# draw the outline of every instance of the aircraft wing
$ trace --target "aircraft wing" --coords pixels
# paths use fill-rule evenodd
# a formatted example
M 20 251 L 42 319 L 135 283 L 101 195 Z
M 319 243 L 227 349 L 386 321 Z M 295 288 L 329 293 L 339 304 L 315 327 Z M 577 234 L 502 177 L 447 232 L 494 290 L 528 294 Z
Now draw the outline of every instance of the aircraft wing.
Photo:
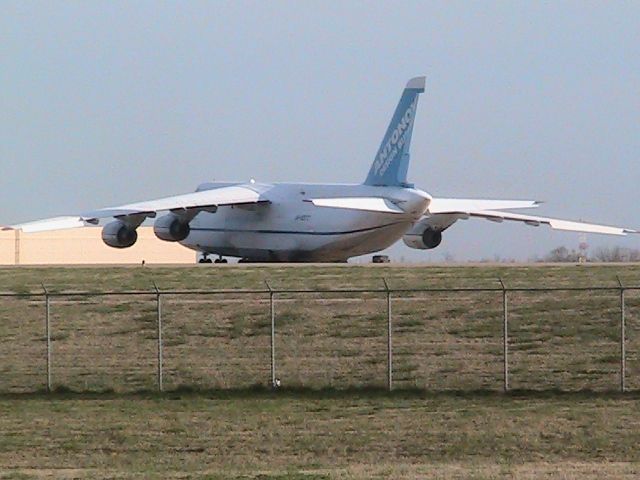
M 147 201 L 100 209 L 73 216 L 58 217 L 4 227 L 3 230 L 14 230 L 18 229 L 29 232 L 75 228 L 99 223 L 100 219 L 112 217 L 135 219 L 134 223 L 140 224 L 146 217 L 155 217 L 157 212 L 170 211 L 194 216 L 201 211 L 213 211 L 221 206 L 271 203 L 263 194 L 271 187 L 267 185 L 249 184 L 242 184 L 206 190 Z
M 640 230 L 581 222 L 570 221 L 546 217 L 526 215 L 500 211 L 504 210 L 536 207 L 542 202 L 534 201 L 504 200 L 447 199 L 433 198 L 430 204 L 426 215 L 419 223 L 426 225 L 436 230 L 444 230 L 460 219 L 467 219 L 472 217 L 481 218 L 500 223 L 505 220 L 521 222 L 531 226 L 547 225 L 554 229 L 559 230 L 616 235 L 625 235 L 629 233 L 640 233 Z
M 87 222 L 83 221 L 79 216 L 61 216 L 43 220 L 35 221 L 14 225 L 1 227 L 1 230 L 5 231 L 8 230 L 21 230 L 27 233 L 30 233 L 44 231 L 69 229 L 87 226 Z
M 430 203 L 428 210 L 430 214 L 451 213 L 490 210 L 507 209 L 511 209 L 534 208 L 539 206 L 543 202 L 528 200 L 495 200 L 473 199 L 437 198 L 433 198 Z
M 551 218 L 525 215 L 496 211 L 488 211 L 478 211 L 468 212 L 468 216 L 482 218 L 499 223 L 505 220 L 522 222 L 531 226 L 538 226 L 542 224 L 548 225 L 553 229 L 558 230 L 615 235 L 625 235 L 628 233 L 640 233 L 640 230 L 596 224 L 563 220 Z

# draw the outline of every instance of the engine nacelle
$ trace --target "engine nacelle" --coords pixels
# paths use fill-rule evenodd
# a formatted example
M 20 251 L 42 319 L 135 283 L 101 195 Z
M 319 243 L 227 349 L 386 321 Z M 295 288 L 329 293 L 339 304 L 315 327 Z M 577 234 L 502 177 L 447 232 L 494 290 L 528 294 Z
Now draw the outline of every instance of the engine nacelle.
M 138 235 L 136 229 L 129 226 L 119 220 L 116 220 L 105 225 L 102 230 L 102 238 L 105 244 L 114 248 L 126 248 L 130 247 L 136 243 Z
M 187 238 L 190 232 L 190 228 L 189 223 L 175 214 L 171 213 L 157 219 L 154 223 L 154 234 L 160 239 L 165 241 L 176 242 L 181 241 Z
M 432 229 L 427 227 L 421 232 L 410 232 L 404 235 L 403 238 L 404 243 L 408 246 L 415 249 L 433 249 L 440 245 L 442 238 L 442 231 Z

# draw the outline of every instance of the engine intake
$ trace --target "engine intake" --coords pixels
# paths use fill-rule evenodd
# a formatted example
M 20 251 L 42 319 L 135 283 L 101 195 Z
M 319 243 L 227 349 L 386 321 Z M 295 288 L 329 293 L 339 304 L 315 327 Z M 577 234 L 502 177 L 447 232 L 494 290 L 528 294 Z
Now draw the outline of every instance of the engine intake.
M 422 232 L 411 232 L 404 235 L 403 238 L 404 243 L 408 246 L 415 249 L 433 249 L 440 245 L 442 238 L 442 231 L 429 228 L 425 228 Z
M 130 247 L 136 243 L 138 235 L 136 229 L 129 226 L 119 220 L 106 224 L 102 230 L 102 238 L 105 244 L 114 248 L 126 248 Z
M 187 238 L 190 232 L 190 228 L 189 223 L 185 221 L 175 214 L 172 213 L 159 218 L 154 223 L 154 234 L 160 239 L 165 241 L 176 242 L 181 241 Z
M 435 248 L 441 244 L 442 238 L 442 231 L 437 231 L 430 229 L 425 229 L 422 235 L 422 243 L 425 245 L 426 249 L 431 249 Z

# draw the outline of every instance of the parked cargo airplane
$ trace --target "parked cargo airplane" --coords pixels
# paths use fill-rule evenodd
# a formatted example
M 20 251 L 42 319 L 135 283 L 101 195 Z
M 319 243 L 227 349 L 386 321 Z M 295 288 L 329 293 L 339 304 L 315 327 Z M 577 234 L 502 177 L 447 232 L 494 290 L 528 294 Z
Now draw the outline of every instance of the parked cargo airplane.
M 103 219 L 115 218 L 103 227 L 102 240 L 111 247 L 124 248 L 132 246 L 137 240 L 136 228 L 147 218 L 155 218 L 159 212 L 167 212 L 154 221 L 155 235 L 162 240 L 176 242 L 207 255 L 231 256 L 250 261 L 324 262 L 329 261 L 345 261 L 351 257 L 379 251 L 391 245 L 401 238 L 410 248 L 431 249 L 441 244 L 442 232 L 461 219 L 482 218 L 499 223 L 505 220 L 521 222 L 531 226 L 548 225 L 553 229 L 617 235 L 640 232 L 636 230 L 513 213 L 508 210 L 537 207 L 537 201 L 435 198 L 407 182 L 411 139 L 419 94 L 425 91 L 425 77 L 415 77 L 407 83 L 370 170 L 363 184 L 224 183 L 203 183 L 192 193 L 97 210 L 74 216 L 60 217 L 6 227 L 31 232 L 96 225 Z

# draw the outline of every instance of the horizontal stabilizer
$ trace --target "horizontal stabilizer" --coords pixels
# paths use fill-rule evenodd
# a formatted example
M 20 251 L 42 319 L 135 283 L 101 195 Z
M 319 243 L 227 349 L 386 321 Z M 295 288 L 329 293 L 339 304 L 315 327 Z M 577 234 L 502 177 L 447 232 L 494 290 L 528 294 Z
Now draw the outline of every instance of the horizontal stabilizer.
M 329 198 L 313 199 L 307 200 L 316 206 L 325 207 L 377 212 L 386 213 L 404 213 L 404 211 L 387 199 L 378 197 L 346 197 L 342 198 Z

